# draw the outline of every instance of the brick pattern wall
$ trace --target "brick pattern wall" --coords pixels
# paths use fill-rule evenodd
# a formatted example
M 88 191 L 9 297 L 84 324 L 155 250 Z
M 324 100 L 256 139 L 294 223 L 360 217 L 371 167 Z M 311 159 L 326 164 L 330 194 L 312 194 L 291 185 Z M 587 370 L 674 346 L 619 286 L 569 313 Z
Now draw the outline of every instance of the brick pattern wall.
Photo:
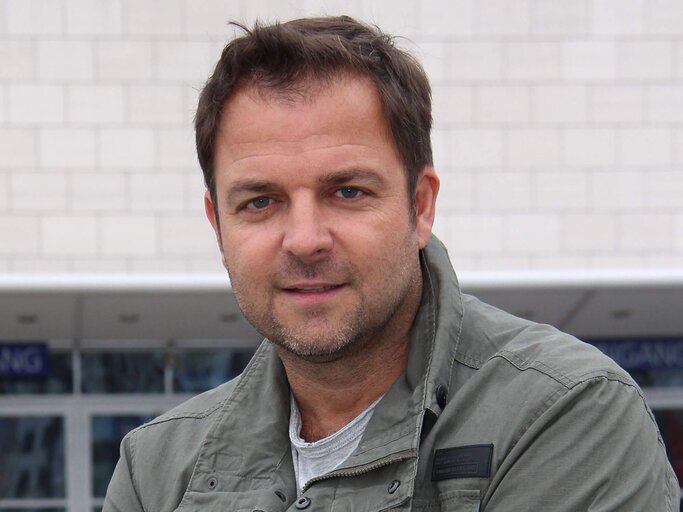
M 212 271 L 221 269 L 211 230 L 203 216 L 201 175 L 194 152 L 191 126 L 198 90 L 232 31 L 224 21 L 287 18 L 300 15 L 343 12 L 366 19 L 409 39 L 404 42 L 422 60 L 434 84 L 435 162 L 443 182 L 435 231 L 447 244 L 457 268 L 468 270 L 683 267 L 683 3 L 678 0 L 383 0 L 379 1 L 243 0 L 0 0 L 0 272 L 105 272 Z

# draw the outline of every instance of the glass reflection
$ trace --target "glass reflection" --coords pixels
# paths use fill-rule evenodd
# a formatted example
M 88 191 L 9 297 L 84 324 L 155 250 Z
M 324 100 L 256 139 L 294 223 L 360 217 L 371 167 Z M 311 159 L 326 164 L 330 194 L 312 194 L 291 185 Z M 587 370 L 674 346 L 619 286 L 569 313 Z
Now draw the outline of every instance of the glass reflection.
M 62 417 L 57 416 L 25 417 L 0 417 L 0 496 L 4 498 L 61 498 L 65 496 L 64 422 Z
M 93 496 L 98 497 L 105 497 L 106 490 L 119 457 L 119 446 L 125 434 L 157 416 L 159 412 L 147 415 L 127 415 L 93 416 L 91 422 L 92 454 L 92 472 L 93 478 L 92 482 Z
M 162 393 L 164 389 L 164 358 L 163 351 L 112 352 L 87 352 L 82 354 L 82 393 Z
M 178 353 L 174 375 L 174 392 L 180 392 L 191 393 L 202 392 L 217 386 L 237 376 L 242 372 L 254 353 L 254 349 L 234 350 L 208 350 L 186 351 Z

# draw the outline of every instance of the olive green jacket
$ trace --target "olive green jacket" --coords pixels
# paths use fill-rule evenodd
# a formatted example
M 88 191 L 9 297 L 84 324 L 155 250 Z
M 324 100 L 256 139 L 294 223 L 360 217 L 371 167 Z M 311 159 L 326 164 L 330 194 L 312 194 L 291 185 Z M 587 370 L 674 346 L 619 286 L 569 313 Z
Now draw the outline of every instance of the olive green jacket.
M 516 318 L 461 293 L 444 247 L 434 238 L 423 253 L 424 287 L 422 304 L 413 325 L 408 368 L 379 403 L 357 450 L 337 469 L 308 483 L 301 497 L 297 498 L 288 434 L 289 390 L 284 370 L 270 342 L 263 342 L 241 377 L 201 395 L 128 434 L 121 445 L 121 455 L 106 496 L 104 512 L 321 511 L 577 511 L 678 511 L 680 489 L 667 459 L 660 434 L 639 388 L 623 370 L 592 347 L 547 326 Z

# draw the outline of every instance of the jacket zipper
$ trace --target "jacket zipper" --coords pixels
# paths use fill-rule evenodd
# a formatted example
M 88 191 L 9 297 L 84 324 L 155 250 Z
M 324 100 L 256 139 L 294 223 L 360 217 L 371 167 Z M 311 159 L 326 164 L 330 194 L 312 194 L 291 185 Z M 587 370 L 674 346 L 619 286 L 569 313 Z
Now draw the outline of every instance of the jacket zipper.
M 377 462 L 368 464 L 355 469 L 351 468 L 334 471 L 314 478 L 308 481 L 301 491 L 304 492 L 309 489 L 312 484 L 323 480 L 340 477 L 352 477 L 359 476 L 392 464 L 415 457 L 416 455 L 416 450 L 412 449 L 408 449 L 389 456 Z

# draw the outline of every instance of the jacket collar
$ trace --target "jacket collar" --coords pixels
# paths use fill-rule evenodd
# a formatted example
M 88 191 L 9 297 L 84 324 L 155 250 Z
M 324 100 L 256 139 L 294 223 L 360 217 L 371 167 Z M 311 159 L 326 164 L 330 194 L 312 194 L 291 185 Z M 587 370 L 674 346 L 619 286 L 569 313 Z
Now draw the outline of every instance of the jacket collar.
M 420 256 L 423 273 L 423 297 L 411 331 L 408 368 L 379 403 L 356 451 L 340 468 L 359 468 L 379 463 L 392 457 L 408 458 L 416 457 L 425 413 L 438 417 L 441 411 L 436 392 L 442 387 L 447 395 L 462 324 L 463 310 L 459 286 L 444 246 L 434 235 Z M 289 388 L 283 367 L 272 345 L 265 339 L 243 373 L 220 413 L 213 428 L 203 444 L 190 487 L 199 490 L 206 475 L 219 473 L 232 492 L 277 486 L 293 493 L 293 474 L 288 433 L 289 405 Z

